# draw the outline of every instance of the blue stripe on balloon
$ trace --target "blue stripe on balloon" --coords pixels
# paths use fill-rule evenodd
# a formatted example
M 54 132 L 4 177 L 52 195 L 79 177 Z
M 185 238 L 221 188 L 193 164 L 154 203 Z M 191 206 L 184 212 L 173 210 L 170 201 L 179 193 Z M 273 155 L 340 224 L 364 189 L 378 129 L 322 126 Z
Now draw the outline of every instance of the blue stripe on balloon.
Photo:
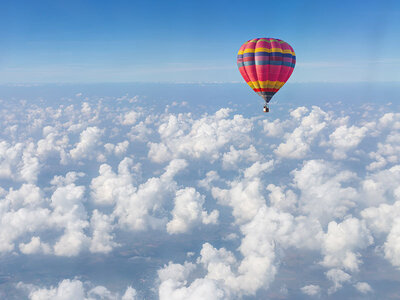
M 238 67 L 244 66 L 259 65 L 281 65 L 285 66 L 292 67 L 294 68 L 295 64 L 294 63 L 278 61 L 248 61 L 244 62 L 238 63 Z

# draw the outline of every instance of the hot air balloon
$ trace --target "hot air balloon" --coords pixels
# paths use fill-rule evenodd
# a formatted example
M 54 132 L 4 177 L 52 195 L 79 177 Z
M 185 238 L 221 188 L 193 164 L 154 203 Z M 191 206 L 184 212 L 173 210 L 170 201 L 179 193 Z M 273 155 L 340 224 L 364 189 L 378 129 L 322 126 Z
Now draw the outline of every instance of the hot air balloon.
M 257 38 L 248 41 L 243 44 L 239 50 L 237 58 L 237 62 L 240 73 L 248 85 L 259 95 L 265 100 L 264 112 L 269 112 L 268 103 L 276 92 L 284 85 L 291 75 L 295 67 L 296 57 L 293 48 L 287 43 L 279 39 L 269 38 Z

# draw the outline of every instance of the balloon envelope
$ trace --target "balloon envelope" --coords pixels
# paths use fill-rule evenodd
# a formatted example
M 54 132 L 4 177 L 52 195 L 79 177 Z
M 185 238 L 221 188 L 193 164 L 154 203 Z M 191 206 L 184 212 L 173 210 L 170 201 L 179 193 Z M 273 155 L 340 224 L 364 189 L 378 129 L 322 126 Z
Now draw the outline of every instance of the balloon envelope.
M 269 38 L 257 38 L 245 42 L 241 47 L 238 53 L 237 62 L 240 73 L 248 85 L 268 103 L 276 92 L 284 85 L 291 75 L 295 67 L 296 57 L 293 48 L 287 43 L 279 39 Z

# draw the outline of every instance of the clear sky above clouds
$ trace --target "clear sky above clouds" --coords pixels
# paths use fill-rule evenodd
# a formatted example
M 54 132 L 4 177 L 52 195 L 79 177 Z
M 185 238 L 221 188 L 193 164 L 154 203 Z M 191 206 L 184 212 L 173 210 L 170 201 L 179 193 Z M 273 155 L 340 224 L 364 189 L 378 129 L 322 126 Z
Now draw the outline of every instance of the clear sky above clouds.
M 297 65 L 291 81 L 296 82 L 325 81 L 329 82 L 352 81 L 400 81 L 398 50 L 400 46 L 400 3 L 396 1 L 218 1 L 201 1 L 1 1 L 0 6 L 0 83 L 90 82 L 149 81 L 190 82 L 211 81 L 229 82 L 242 80 L 236 68 L 236 53 L 242 42 L 255 37 L 277 37 L 289 42 L 295 49 L 297 56 Z

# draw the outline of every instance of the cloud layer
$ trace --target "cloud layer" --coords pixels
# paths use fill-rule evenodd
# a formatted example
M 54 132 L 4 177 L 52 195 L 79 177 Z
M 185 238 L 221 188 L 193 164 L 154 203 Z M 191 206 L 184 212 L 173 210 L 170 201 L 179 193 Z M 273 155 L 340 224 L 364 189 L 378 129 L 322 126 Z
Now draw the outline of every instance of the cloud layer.
M 385 273 L 400 275 L 400 160 L 400 114 L 383 107 L 379 110 L 343 111 L 321 106 L 298 107 L 277 116 L 246 116 L 226 107 L 201 114 L 192 114 L 185 105 L 157 112 L 138 98 L 123 97 L 116 100 L 118 104 L 100 99 L 70 100 L 71 104 L 47 105 L 2 103 L 0 153 L 0 251 L 4 258 L 16 257 L 14 268 L 19 273 L 19 259 L 35 257 L 54 262 L 53 282 L 24 278 L 18 281 L 6 280 L 2 294 L 11 289 L 16 297 L 22 293 L 30 299 L 237 299 L 245 296 L 256 299 L 277 295 L 291 299 L 306 297 L 334 298 L 342 293 L 356 297 L 384 293 Z M 124 285 L 108 285 L 101 273 L 84 279 L 79 268 L 63 279 L 56 266 L 82 258 L 116 260 L 122 266 L 127 256 L 142 263 L 142 268 L 151 267 L 150 278 L 142 279 L 139 271 Z M 383 283 L 379 286 L 365 270 L 378 261 L 385 261 L 385 269 L 376 275 Z M 293 272 L 291 282 L 283 273 Z M 38 265 L 37 274 L 44 272 Z

